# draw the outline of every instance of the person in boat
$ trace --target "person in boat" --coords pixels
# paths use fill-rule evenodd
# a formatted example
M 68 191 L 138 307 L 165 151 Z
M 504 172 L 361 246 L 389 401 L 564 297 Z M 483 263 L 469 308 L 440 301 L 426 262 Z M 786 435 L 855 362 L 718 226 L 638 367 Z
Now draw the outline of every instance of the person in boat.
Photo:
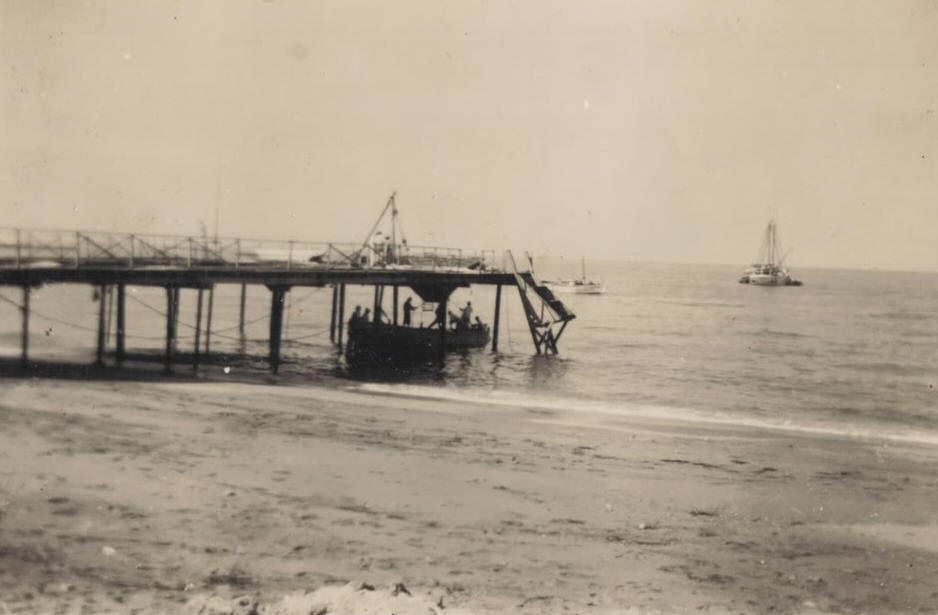
M 461 313 L 459 319 L 459 327 L 467 329 L 470 328 L 471 322 L 472 311 L 471 301 L 469 301 L 464 308 L 461 309 Z
M 361 306 L 357 305 L 349 319 L 349 325 L 354 326 L 358 325 L 361 321 L 362 318 L 361 313 Z
M 448 314 L 450 328 L 453 330 L 457 330 L 462 328 L 462 321 L 453 311 L 449 311 Z
M 435 325 L 439 324 L 440 328 L 442 328 L 444 323 L 445 313 L 444 302 L 439 302 L 435 310 L 435 318 L 433 322 L 427 327 L 432 329 Z
M 475 319 L 473 326 L 474 329 L 481 329 L 485 326 L 484 325 L 478 316 L 476 316 Z
M 411 326 L 411 313 L 417 309 L 413 304 L 411 297 L 408 297 L 403 305 L 403 326 Z
M 371 311 L 370 308 L 366 308 L 360 322 L 363 324 L 370 322 L 370 315 Z

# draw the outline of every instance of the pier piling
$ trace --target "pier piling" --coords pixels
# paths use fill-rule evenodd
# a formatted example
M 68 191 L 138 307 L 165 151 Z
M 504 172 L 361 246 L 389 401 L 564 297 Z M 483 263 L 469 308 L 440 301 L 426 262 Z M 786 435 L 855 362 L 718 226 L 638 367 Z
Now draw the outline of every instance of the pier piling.
M 441 329 L 440 352 L 440 356 L 441 360 L 445 358 L 446 350 L 446 345 L 448 318 L 448 297 L 444 296 L 441 302 L 442 306 L 440 321 Z
M 214 293 L 214 284 L 208 288 L 208 297 L 207 316 L 205 336 L 204 353 L 207 357 L 210 353 L 211 334 L 213 313 Z
M 499 331 L 500 311 L 501 295 L 502 285 L 496 285 L 496 293 L 494 317 L 493 321 L 492 352 L 498 352 L 498 339 Z
M 123 363 L 125 356 L 125 339 L 126 331 L 125 308 L 125 284 L 117 284 L 117 302 L 116 333 L 115 340 L 116 344 L 115 357 L 118 366 Z
M 343 346 L 344 324 L 345 293 L 346 289 L 346 285 L 343 283 L 339 285 L 339 307 L 337 315 L 337 320 L 338 332 L 337 336 L 338 342 L 338 348 L 341 352 Z
M 241 285 L 240 299 L 239 322 L 238 330 L 242 346 L 242 349 L 245 342 L 245 328 L 244 330 L 245 320 L 246 294 L 247 285 L 243 283 Z
M 171 286 L 166 286 L 167 305 L 166 318 L 166 334 L 165 365 L 164 370 L 166 374 L 172 373 L 172 358 L 175 341 L 175 323 L 176 317 L 174 311 L 174 306 L 178 305 L 177 289 Z
M 173 296 L 173 338 L 174 352 L 177 348 L 179 324 L 180 287 L 174 287 Z
M 110 346 L 111 337 L 112 323 L 114 323 L 114 304 L 115 294 L 113 285 L 106 286 L 107 310 L 104 345 L 105 351 Z
M 21 366 L 25 369 L 28 365 L 29 326 L 30 306 L 30 293 L 31 289 L 27 284 L 22 287 L 23 293 L 22 318 L 22 341 Z
M 334 343 L 336 338 L 336 316 L 338 296 L 338 285 L 334 285 L 333 287 L 330 322 L 330 341 Z
M 396 325 L 398 324 L 398 309 L 399 289 L 399 285 L 393 285 L 393 324 Z
M 283 287 L 271 287 L 271 313 L 270 318 L 269 353 L 269 359 L 271 370 L 274 374 L 278 373 L 280 362 L 280 352 L 283 317 L 283 313 L 285 293 L 287 289 Z
M 97 347 L 95 365 L 102 366 L 104 362 L 103 360 L 104 356 L 106 341 L 106 327 L 107 285 L 100 285 L 98 288 L 98 299 L 99 303 L 97 337 Z
M 198 288 L 197 293 L 197 303 L 194 342 L 193 365 L 193 373 L 198 371 L 200 355 L 200 339 L 202 315 L 203 294 L 204 290 L 202 288 Z

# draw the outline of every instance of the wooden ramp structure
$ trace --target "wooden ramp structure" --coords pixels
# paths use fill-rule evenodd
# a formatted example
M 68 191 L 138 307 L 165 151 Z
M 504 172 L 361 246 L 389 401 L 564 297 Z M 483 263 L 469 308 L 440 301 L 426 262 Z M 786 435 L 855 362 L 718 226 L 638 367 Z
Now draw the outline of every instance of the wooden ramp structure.
M 519 272 L 513 256 L 509 253 L 513 273 L 537 354 L 546 353 L 558 354 L 557 344 L 568 323 L 575 317 L 547 286 L 537 281 L 532 270 L 525 272 Z
M 166 299 L 165 370 L 170 373 L 176 360 L 180 290 L 197 292 L 193 369 L 198 370 L 200 355 L 209 350 L 215 285 L 232 284 L 241 285 L 239 332 L 244 335 L 245 290 L 248 285 L 265 286 L 270 292 L 269 364 L 275 374 L 279 368 L 284 305 L 287 294 L 295 287 L 333 287 L 330 339 L 341 351 L 346 320 L 345 297 L 346 285 L 374 286 L 375 303 L 374 319 L 381 317 L 386 288 L 392 288 L 393 324 L 398 324 L 398 288 L 407 286 L 425 301 L 441 304 L 445 315 L 447 301 L 454 290 L 475 285 L 496 285 L 495 313 L 492 328 L 492 350 L 497 353 L 502 286 L 517 286 L 537 353 L 557 354 L 557 343 L 567 324 L 575 317 L 546 287 L 538 284 L 530 271 L 519 272 L 512 261 L 511 272 L 496 266 L 494 252 L 467 252 L 452 248 L 412 246 L 395 242 L 322 243 L 144 234 L 94 233 L 67 231 L 0 229 L 0 286 L 21 288 L 22 338 L 21 365 L 29 367 L 30 290 L 45 285 L 63 283 L 87 284 L 96 288 L 100 301 L 97 328 L 97 363 L 104 363 L 107 331 L 104 297 L 116 295 L 115 361 L 120 366 L 127 356 L 126 345 L 125 286 L 163 287 Z M 207 298 L 205 330 L 201 330 L 205 294 Z M 439 335 L 446 337 L 446 322 L 444 317 Z

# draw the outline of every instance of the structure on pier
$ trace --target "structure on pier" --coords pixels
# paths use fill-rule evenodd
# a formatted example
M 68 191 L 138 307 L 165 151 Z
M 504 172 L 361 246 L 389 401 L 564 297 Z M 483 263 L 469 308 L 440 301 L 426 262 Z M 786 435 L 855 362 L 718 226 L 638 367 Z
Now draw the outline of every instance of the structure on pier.
M 372 242 L 373 229 L 363 244 L 314 243 L 151 235 L 15 230 L 0 230 L 0 286 L 19 287 L 22 291 L 22 366 L 29 366 L 30 289 L 54 283 L 80 283 L 95 286 L 101 300 L 98 317 L 97 363 L 104 363 L 107 331 L 105 297 L 116 296 L 115 360 L 120 365 L 126 358 L 125 286 L 130 285 L 163 287 L 166 293 L 165 367 L 171 372 L 176 353 L 180 290 L 188 288 L 197 292 L 193 368 L 198 369 L 201 349 L 203 297 L 207 294 L 206 352 L 210 335 L 215 286 L 219 284 L 241 284 L 240 329 L 243 336 L 246 285 L 264 285 L 270 292 L 269 362 L 274 373 L 279 367 L 285 297 L 293 287 L 333 287 L 330 338 L 341 350 L 345 326 L 345 290 L 347 285 L 369 285 L 375 288 L 375 317 L 379 317 L 386 287 L 392 288 L 393 324 L 398 325 L 398 289 L 407 286 L 424 300 L 445 304 L 455 289 L 479 284 L 497 286 L 491 342 L 493 353 L 498 350 L 502 286 L 517 287 L 537 353 L 557 354 L 557 341 L 574 315 L 527 271 L 518 271 L 512 258 L 509 271 L 495 266 L 493 252 L 467 253 L 454 249 L 409 246 L 393 233 L 387 242 Z M 393 194 L 381 216 L 391 213 L 393 229 L 398 221 Z M 439 331 L 445 342 L 445 321 Z

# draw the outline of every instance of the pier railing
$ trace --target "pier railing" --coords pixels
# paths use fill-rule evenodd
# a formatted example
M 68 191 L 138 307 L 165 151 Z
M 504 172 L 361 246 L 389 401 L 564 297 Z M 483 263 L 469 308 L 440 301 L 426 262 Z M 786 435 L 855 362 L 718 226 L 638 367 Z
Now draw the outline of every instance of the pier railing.
M 181 269 L 202 268 L 242 268 L 291 269 L 326 267 L 375 268 L 391 268 L 405 266 L 428 270 L 463 269 L 492 272 L 498 268 L 493 251 L 469 252 L 454 248 L 377 244 L 292 241 L 151 234 L 127 234 L 103 232 L 59 231 L 27 229 L 0 229 L 0 268 L 70 267 L 169 268 Z

